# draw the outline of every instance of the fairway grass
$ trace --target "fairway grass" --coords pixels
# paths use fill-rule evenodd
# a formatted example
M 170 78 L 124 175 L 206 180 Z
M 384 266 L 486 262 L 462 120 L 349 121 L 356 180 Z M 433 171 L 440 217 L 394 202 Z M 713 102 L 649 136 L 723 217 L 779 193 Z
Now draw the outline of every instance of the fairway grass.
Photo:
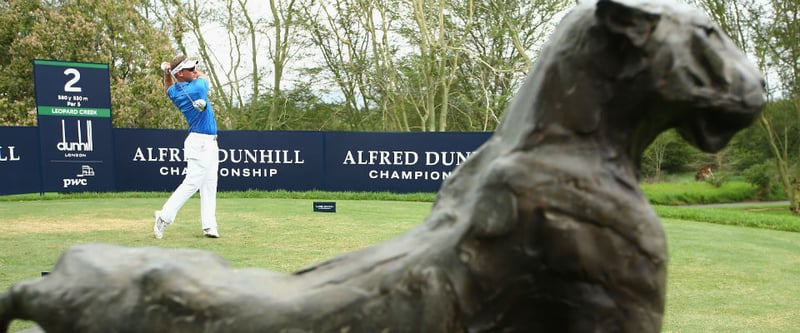
M 664 332 L 800 332 L 800 322 L 796 313 L 800 306 L 800 233 L 759 229 L 667 219 L 663 221 L 667 232 L 670 260 L 668 276 L 667 305 Z
M 60 254 L 70 245 L 98 242 L 137 247 L 191 248 L 207 250 L 219 254 L 237 268 L 255 267 L 282 272 L 292 272 L 344 253 L 364 248 L 401 234 L 422 222 L 430 210 L 432 202 L 337 200 L 337 213 L 313 213 L 311 199 L 237 198 L 219 198 L 218 215 L 221 239 L 203 239 L 199 221 L 199 200 L 193 197 L 180 212 L 174 224 L 168 227 L 161 241 L 152 237 L 153 212 L 167 199 L 165 193 L 163 198 L 102 198 L 14 201 L 0 201 L 0 292 L 4 292 L 14 283 L 39 277 L 41 272 L 51 270 Z M 664 322 L 664 332 L 800 332 L 800 322 L 795 318 L 800 305 L 800 233 L 664 219 L 668 239 L 670 258 L 666 316 Z M 11 326 L 11 332 L 22 330 L 31 324 L 18 321 Z

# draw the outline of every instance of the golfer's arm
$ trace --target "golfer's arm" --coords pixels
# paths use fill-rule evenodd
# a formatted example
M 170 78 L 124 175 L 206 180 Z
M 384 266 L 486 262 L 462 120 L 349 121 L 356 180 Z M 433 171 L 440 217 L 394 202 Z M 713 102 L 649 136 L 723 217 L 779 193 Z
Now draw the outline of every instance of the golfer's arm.
M 164 81 L 163 79 L 164 84 L 165 94 L 169 95 L 168 94 L 168 90 L 170 86 L 174 83 L 173 80 L 172 76 L 168 71 L 164 71 Z

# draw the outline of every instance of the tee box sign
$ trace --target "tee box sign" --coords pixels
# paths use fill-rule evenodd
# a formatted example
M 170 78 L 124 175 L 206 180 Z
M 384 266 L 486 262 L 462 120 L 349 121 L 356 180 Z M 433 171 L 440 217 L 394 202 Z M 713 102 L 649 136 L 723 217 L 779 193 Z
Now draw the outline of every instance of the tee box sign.
M 42 169 L 42 192 L 113 191 L 115 178 L 113 163 L 114 159 L 111 114 L 110 81 L 109 66 L 104 64 L 56 61 L 46 60 L 34 60 L 34 77 Z
M 336 202 L 324 202 L 314 201 L 313 204 L 313 210 L 314 212 L 335 213 L 336 211 Z

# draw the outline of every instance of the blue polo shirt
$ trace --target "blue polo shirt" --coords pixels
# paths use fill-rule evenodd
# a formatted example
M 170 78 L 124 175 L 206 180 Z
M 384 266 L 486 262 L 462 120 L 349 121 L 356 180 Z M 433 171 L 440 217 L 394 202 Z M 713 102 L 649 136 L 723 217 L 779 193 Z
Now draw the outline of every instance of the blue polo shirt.
M 217 135 L 217 127 L 212 103 L 208 100 L 209 82 L 204 78 L 198 78 L 190 82 L 178 82 L 169 87 L 167 91 L 168 97 L 172 100 L 173 104 L 177 106 L 184 116 L 189 126 L 189 131 L 204 134 Z M 201 112 L 192 106 L 192 100 L 199 100 L 202 99 L 206 101 L 206 110 Z M 191 101 L 186 95 L 191 96 Z

